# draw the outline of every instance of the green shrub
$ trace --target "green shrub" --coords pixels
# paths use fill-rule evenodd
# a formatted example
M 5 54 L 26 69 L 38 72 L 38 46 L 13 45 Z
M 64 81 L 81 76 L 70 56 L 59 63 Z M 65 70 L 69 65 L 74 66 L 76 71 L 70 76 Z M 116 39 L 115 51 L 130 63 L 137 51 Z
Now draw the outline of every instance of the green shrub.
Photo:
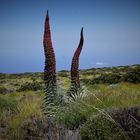
M 10 91 L 6 88 L 2 86 L 0 86 L 0 94 L 5 94 L 9 92 Z
M 70 129 L 75 129 L 77 128 L 86 121 L 86 116 L 79 111 L 78 111 L 76 107 L 74 110 L 74 106 L 72 107 L 64 107 L 60 109 L 60 110 L 55 117 L 55 118 L 57 121 L 58 122 L 63 125 Z
M 96 78 L 95 78 L 90 82 L 94 84 L 95 83 L 99 84 L 100 83 L 106 83 L 110 84 L 119 83 L 121 80 L 121 75 L 118 73 L 111 73 L 107 74 L 102 74 L 100 77 Z
M 101 75 L 101 79 L 103 79 L 103 83 L 107 83 L 111 84 L 118 83 L 120 82 L 121 78 L 120 74 L 114 73 L 110 74 L 109 74 L 102 76 Z
M 69 76 L 68 73 L 64 72 L 60 72 L 59 71 L 58 76 L 63 77 L 68 77 Z
M 4 97 L 1 97 L 0 95 L 0 107 L 1 111 L 3 109 L 14 109 L 12 108 L 16 107 L 17 102 L 15 102 L 17 101 L 13 99 L 6 97 L 8 98 Z
M 140 83 L 140 70 L 136 69 L 138 70 L 134 70 L 129 72 L 124 75 L 123 80 L 124 81 L 134 83 Z
M 117 73 L 103 73 L 98 77 L 91 79 L 84 79 L 86 78 L 81 79 L 81 83 L 82 82 L 85 84 L 103 84 L 101 83 L 113 84 L 121 82 L 127 82 L 136 83 L 140 83 L 140 70 L 138 69 L 133 69 L 135 70 L 128 71 L 128 72 L 123 74 Z
M 102 111 L 103 112 L 102 114 L 100 113 L 97 115 L 92 116 L 84 123 L 80 129 L 81 137 L 82 135 L 82 140 L 125 140 L 123 139 L 128 140 L 139 140 L 140 138 L 140 127 L 139 129 L 140 123 L 140 115 L 139 110 L 140 112 L 140 106 L 132 106 L 134 107 L 115 109 L 110 109 Z
M 124 133 L 125 131 L 125 137 L 126 135 L 128 139 L 136 140 L 140 140 L 140 106 L 138 105 L 136 106 L 130 107 L 113 110 L 108 110 L 108 112 L 116 122 L 117 123 L 120 125 L 123 130 Z
M 123 140 L 123 136 L 118 133 L 114 133 L 113 135 L 113 131 L 115 131 L 115 130 L 119 132 L 119 130 L 116 125 L 104 117 L 98 115 L 98 116 L 90 118 L 80 129 L 80 133 L 82 137 L 82 140 L 116 140 L 120 139 L 118 140 Z M 116 138 L 118 139 L 115 139 Z
M 22 91 L 26 91 L 33 90 L 31 91 L 43 90 L 44 89 L 43 85 L 39 82 L 35 82 L 31 83 L 32 82 L 27 82 L 23 84 L 22 84 L 18 90 L 16 90 L 20 92 Z

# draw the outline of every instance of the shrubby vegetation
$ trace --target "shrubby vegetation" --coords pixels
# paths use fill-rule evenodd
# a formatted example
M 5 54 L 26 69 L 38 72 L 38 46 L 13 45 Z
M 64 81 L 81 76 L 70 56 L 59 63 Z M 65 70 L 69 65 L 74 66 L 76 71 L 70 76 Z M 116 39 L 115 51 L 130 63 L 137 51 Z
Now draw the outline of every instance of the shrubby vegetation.
M 110 128 L 115 126 L 111 122 L 107 120 L 103 120 L 99 117 L 95 117 L 103 111 L 107 109 L 112 108 L 129 108 L 130 106 L 139 105 L 140 99 L 140 84 L 124 83 L 120 83 L 116 86 L 104 85 L 106 84 L 89 85 L 88 90 L 87 97 L 77 99 L 76 102 L 72 102 L 69 104 L 59 108 L 57 114 L 54 118 L 57 122 L 66 128 L 73 130 L 74 129 L 80 129 L 80 133 L 84 139 L 90 140 L 104 137 L 109 133 L 110 139 L 113 140 L 118 140 L 118 137 L 120 133 L 119 131 L 113 133 L 114 138 L 110 136 L 112 136 Z M 27 130 L 28 128 L 31 132 L 36 133 L 36 130 L 41 130 L 47 132 L 43 129 L 47 127 L 45 125 L 46 121 L 44 121 L 44 116 L 41 109 L 42 103 L 42 99 L 44 95 L 43 92 L 35 91 L 34 92 L 30 91 L 25 91 L 23 92 L 18 92 L 9 94 L 1 95 L 0 96 L 1 109 L 0 120 L 2 124 L 5 124 L 6 128 L 3 128 L 6 136 L 16 140 L 20 139 Z M 124 110 L 119 116 L 121 116 L 125 119 L 121 122 L 126 122 L 124 128 L 128 128 L 134 131 L 131 131 L 131 136 L 135 135 L 139 136 L 139 130 L 134 129 L 133 125 L 128 126 L 130 121 L 127 122 L 128 118 L 125 118 L 125 115 L 129 117 Z M 39 134 L 36 136 L 43 136 L 42 132 L 39 131 Z M 124 125 L 118 121 L 117 125 L 118 124 Z M 123 120 L 119 118 L 115 120 Z M 129 113 L 132 111 L 127 111 Z M 134 138 L 136 140 L 140 140 L 138 139 Z M 115 139 L 115 135 L 117 138 Z M 137 115 L 131 115 L 136 116 Z M 125 129 L 123 131 L 125 132 Z M 133 113 L 136 114 L 138 113 Z
M 121 82 L 121 75 L 117 73 L 105 74 L 107 73 L 103 74 L 99 77 L 94 79 L 95 78 L 92 79 L 90 83 L 93 84 L 99 84 L 104 83 L 113 84 Z
M 44 88 L 45 87 L 41 84 L 43 83 L 37 82 L 31 82 L 33 83 L 29 82 L 25 82 L 27 83 L 22 84 L 17 91 L 21 92 L 22 91 L 32 91 L 43 90 Z
M 107 140 L 112 139 L 110 140 L 117 139 L 121 140 L 125 139 L 123 135 L 119 132 L 120 130 L 118 129 L 121 129 L 117 127 L 114 123 L 107 119 L 98 115 L 98 116 L 93 117 L 88 120 L 81 128 L 80 131 L 82 138 L 82 140 Z M 113 135 L 113 130 L 116 131 L 117 129 L 118 132 L 114 134 Z M 115 128 L 116 130 L 114 130 Z
M 3 94 L 9 93 L 9 91 L 6 87 L 2 86 L 0 86 L 0 93 Z
M 84 70 L 80 71 L 81 82 L 87 86 L 87 85 L 100 84 L 106 83 L 107 84 L 114 84 L 122 82 L 139 83 L 140 83 L 140 65 L 133 65 L 131 66 L 126 66 L 107 68 L 100 68 Z M 43 73 L 26 73 L 22 74 L 0 74 L 0 85 L 1 83 L 0 89 L 0 93 L 9 93 L 19 91 L 26 91 L 30 90 L 33 91 L 40 90 L 44 90 L 44 84 L 43 77 Z M 67 89 L 69 84 L 69 78 L 68 80 L 70 73 L 67 71 L 62 71 L 58 72 L 58 79 L 60 79 L 62 86 L 65 89 Z
M 103 139 L 112 140 L 124 139 L 124 134 L 126 135 L 125 138 L 129 137 L 129 139 L 134 138 L 135 140 L 139 140 L 139 130 L 134 127 L 140 126 L 139 123 L 132 125 L 134 120 L 133 117 L 140 121 L 138 114 L 135 110 L 131 111 L 128 109 L 128 113 L 134 114 L 132 115 L 126 115 L 127 111 L 120 112 L 120 108 L 127 108 L 131 108 L 131 106 L 136 106 L 140 105 L 140 96 L 139 69 L 139 65 L 134 66 L 120 67 L 113 68 L 93 69 L 81 71 L 81 75 L 82 81 L 86 83 L 85 90 L 87 96 L 85 96 L 82 98 L 77 98 L 76 102 L 72 102 L 64 106 L 60 106 L 57 111 L 54 119 L 58 124 L 72 130 L 79 129 L 83 140 Z M 33 74 L 32 72 L 27 74 L 11 75 L 2 74 L 0 93 L 10 93 L 8 94 L 0 94 L 0 126 L 4 126 L 0 130 L 0 135 L 4 138 L 15 139 L 19 139 L 29 131 L 34 134 L 36 130 L 40 130 L 45 132 L 47 132 L 43 129 L 49 126 L 42 125 L 45 123 L 44 118 L 45 117 L 41 109 L 42 103 L 42 99 L 44 96 L 44 87 L 43 82 L 42 73 Z M 70 81 L 68 79 L 69 73 L 66 71 L 61 71 L 58 75 L 58 80 L 60 79 L 63 85 L 67 90 Z M 123 116 L 121 117 L 112 118 L 117 122 L 117 127 L 112 121 L 108 120 L 108 117 L 103 118 L 99 115 L 102 111 L 113 116 Z M 113 113 L 114 108 L 118 108 L 119 111 Z M 118 125 L 122 125 L 120 126 L 124 129 L 118 129 Z M 43 137 L 41 132 L 37 136 Z M 117 128 L 113 131 L 112 133 L 112 128 Z M 131 121 L 124 121 L 131 119 Z M 108 112 L 108 109 L 112 111 Z M 130 112 L 135 112 L 137 113 L 132 113 Z M 125 114 L 124 116 L 121 114 Z M 128 116 L 128 118 L 124 117 Z M 6 89 L 3 88 L 6 87 Z
M 136 68 L 138 69 L 134 69 L 134 70 L 127 73 L 123 76 L 122 80 L 126 82 L 136 83 L 140 83 L 140 69 Z
M 66 71 L 62 71 L 58 73 L 58 76 L 63 77 L 68 77 L 69 75 L 70 74 Z
M 140 66 L 138 65 L 134 66 L 130 67 L 131 66 L 121 67 L 116 67 L 110 68 L 98 69 L 100 70 L 93 69 L 93 78 L 87 78 L 89 79 L 82 78 L 81 81 L 86 84 L 103 84 L 101 83 L 113 84 L 121 82 L 127 82 L 136 83 L 140 83 Z M 84 73 L 85 76 L 86 74 L 86 72 L 82 72 Z
M 6 98 L 2 96 L 0 96 L 0 110 L 11 110 L 15 108 L 17 104 L 17 101 L 15 99 L 11 98 Z

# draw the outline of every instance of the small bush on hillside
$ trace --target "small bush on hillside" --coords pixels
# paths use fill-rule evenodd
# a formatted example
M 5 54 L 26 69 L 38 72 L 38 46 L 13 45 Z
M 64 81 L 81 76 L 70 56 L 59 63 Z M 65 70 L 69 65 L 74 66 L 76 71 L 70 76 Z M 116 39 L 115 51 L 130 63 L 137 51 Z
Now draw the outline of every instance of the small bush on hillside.
M 16 107 L 17 102 L 13 99 L 9 98 L 5 98 L 0 96 L 0 109 L 14 109 L 12 108 Z
M 121 75 L 117 73 L 112 73 L 108 74 L 103 74 L 99 77 L 98 78 L 94 78 L 91 82 L 93 84 L 98 83 L 96 84 L 102 83 L 106 83 L 110 84 L 119 83 L 121 80 Z
M 135 107 L 124 108 L 117 110 L 112 110 L 108 111 L 109 113 L 112 117 L 121 127 L 125 133 L 127 135 L 128 139 L 136 140 L 140 140 L 140 106 L 133 106 Z
M 123 80 L 123 81 L 135 83 L 140 83 L 140 70 L 136 70 L 129 72 L 124 75 Z
M 64 72 L 60 72 L 59 74 L 58 72 L 58 76 L 63 77 L 68 77 L 69 76 L 68 73 Z
M 114 73 L 110 74 L 108 74 L 101 76 L 101 78 L 103 81 L 103 83 L 107 83 L 111 84 L 118 83 L 120 82 L 121 78 L 120 74 Z
M 35 91 L 44 89 L 44 88 L 41 83 L 37 82 L 32 82 L 34 83 L 28 82 L 27 82 L 22 85 L 21 86 L 17 91 L 21 92 L 22 91 L 29 91 L 30 90 Z
M 100 115 L 95 116 L 89 119 L 80 129 L 80 133 L 82 137 L 82 140 L 123 140 L 127 138 L 124 134 L 123 130 L 120 128 L 118 124 L 117 124 L 112 120 L 106 116 L 105 118 L 105 116 L 100 114 Z
M 55 118 L 57 121 L 58 122 L 63 125 L 70 129 L 75 129 L 77 128 L 86 121 L 86 114 L 79 113 L 81 112 L 79 111 L 78 110 L 74 108 L 74 105 L 71 109 L 71 107 L 64 107 L 63 109 L 61 108 L 60 110 L 55 117 Z
M 81 136 L 82 136 L 82 140 L 125 140 L 139 140 L 140 138 L 140 106 L 134 106 L 134 107 L 118 109 L 114 109 L 106 110 L 106 113 L 104 114 L 100 114 L 90 117 L 82 126 L 80 130 Z
M 23 135 L 22 137 L 27 140 L 32 140 L 30 139 L 35 140 L 56 140 L 57 138 L 57 127 L 55 123 L 56 122 L 51 121 L 51 119 L 47 118 L 41 119 L 37 117 L 32 117 L 28 119 L 24 122 L 23 122 L 22 126 L 23 130 Z
M 9 92 L 10 91 L 6 88 L 2 86 L 0 86 L 0 94 L 5 94 Z

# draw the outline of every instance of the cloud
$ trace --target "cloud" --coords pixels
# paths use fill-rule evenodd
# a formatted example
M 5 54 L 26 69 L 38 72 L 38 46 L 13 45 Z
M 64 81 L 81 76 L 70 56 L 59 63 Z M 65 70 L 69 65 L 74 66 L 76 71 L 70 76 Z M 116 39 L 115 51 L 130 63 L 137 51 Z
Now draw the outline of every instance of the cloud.
M 105 63 L 101 62 L 96 62 L 96 65 L 105 65 Z

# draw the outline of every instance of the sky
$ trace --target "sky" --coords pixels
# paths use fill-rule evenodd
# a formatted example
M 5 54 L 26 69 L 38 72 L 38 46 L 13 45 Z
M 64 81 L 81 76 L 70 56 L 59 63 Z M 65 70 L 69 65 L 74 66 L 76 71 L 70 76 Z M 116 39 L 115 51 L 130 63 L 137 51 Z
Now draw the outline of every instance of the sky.
M 34 72 L 40 72 L 44 70 L 44 57 L 43 42 L 44 22 L 47 10 L 49 11 L 51 30 L 52 41 L 56 57 L 56 61 L 57 71 L 62 70 L 69 70 L 71 65 L 72 56 L 79 43 L 81 27 L 84 27 L 84 44 L 82 52 L 80 56 L 79 67 L 80 69 L 84 69 L 98 67 L 105 67 L 125 65 L 140 64 L 140 0 L 0 0 L 0 73 L 11 73 Z

